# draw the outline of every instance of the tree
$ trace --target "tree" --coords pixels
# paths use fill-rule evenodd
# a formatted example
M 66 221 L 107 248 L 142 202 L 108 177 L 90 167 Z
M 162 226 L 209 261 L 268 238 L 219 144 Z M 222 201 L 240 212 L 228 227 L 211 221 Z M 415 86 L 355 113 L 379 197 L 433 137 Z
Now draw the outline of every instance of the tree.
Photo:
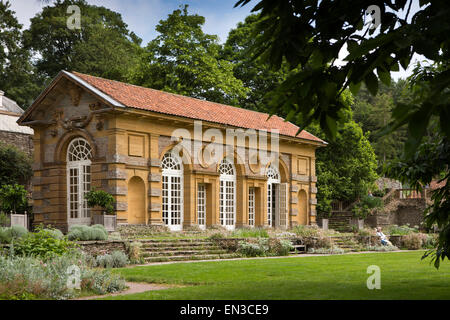
M 331 200 L 349 201 L 353 202 L 368 194 L 378 176 L 376 172 L 377 164 L 376 156 L 370 143 L 360 127 L 352 118 L 352 113 L 349 109 L 342 121 L 339 125 L 335 140 L 331 141 L 328 146 L 317 150 L 316 166 L 318 179 L 318 210 L 327 213 L 331 212 Z M 325 134 L 320 129 L 317 125 L 312 125 L 307 130 L 319 137 L 325 138 Z M 348 104 L 352 103 L 352 98 L 350 93 L 344 93 L 347 98 L 344 103 Z
M 260 11 L 262 19 L 255 34 L 257 38 L 253 50 L 275 68 L 280 68 L 283 60 L 287 61 L 291 70 L 297 69 L 271 95 L 272 109 L 282 108 L 289 112 L 295 109 L 297 122 L 304 127 L 313 121 L 318 122 L 329 138 L 334 139 L 337 131 L 337 124 L 345 107 L 339 97 L 348 86 L 355 94 L 364 81 L 372 95 L 376 95 L 378 88 L 378 80 L 388 85 L 391 81 L 390 72 L 399 70 L 399 64 L 406 70 L 414 54 L 421 54 L 439 66 L 432 72 L 424 69 L 417 74 L 427 79 L 421 95 L 411 103 L 397 103 L 392 112 L 392 121 L 381 133 L 388 133 L 406 125 L 408 129 L 408 138 L 405 144 L 405 160 L 413 161 L 418 147 L 422 142 L 432 118 L 439 117 L 441 136 L 450 138 L 450 103 L 448 94 L 450 85 L 450 71 L 448 67 L 450 42 L 448 35 L 450 31 L 450 3 L 445 0 L 421 0 L 419 10 L 410 18 L 413 0 L 387 1 L 375 1 L 380 11 L 381 23 L 379 28 L 372 23 L 364 30 L 364 18 L 368 7 L 375 3 L 366 0 L 344 1 L 322 1 L 260 0 L 252 11 Z M 431 218 L 442 225 L 436 255 L 436 266 L 446 257 L 450 259 L 450 241 L 445 232 L 450 212 L 439 209 L 447 200 L 448 193 L 443 192 L 443 202 L 434 202 L 433 210 L 440 212 L 443 216 Z M 336 65 L 341 49 L 346 45 L 349 52 L 344 65 Z M 234 6 L 247 5 L 252 0 L 239 0 Z M 428 154 L 428 162 L 433 162 L 435 154 Z
M 180 9 L 173 11 L 166 20 L 161 20 L 156 28 L 159 35 L 149 43 L 139 65 L 133 72 L 130 81 L 135 84 L 216 102 L 237 105 L 240 98 L 245 97 L 246 93 L 241 81 L 234 77 L 232 64 L 228 61 L 219 58 L 219 53 L 221 48 L 217 40 L 217 36 L 205 34 L 202 29 L 205 18 L 196 14 L 188 14 L 187 5 Z
M 26 108 L 30 104 L 32 100 L 39 92 L 39 87 L 35 78 L 32 65 L 30 63 L 30 53 L 22 45 L 22 34 L 21 30 L 22 26 L 18 21 L 14 12 L 10 10 L 10 2 L 6 1 L 0 0 L 0 89 L 9 97 L 16 101 L 21 107 Z
M 2 185 L 0 188 L 0 211 L 7 213 L 13 212 L 13 214 L 20 213 L 24 213 L 28 206 L 27 196 L 27 192 L 22 185 L 15 184 L 13 185 Z
M 141 40 L 133 33 L 129 31 L 127 26 L 123 21 L 121 15 L 106 8 L 90 5 L 84 0 L 58 0 L 52 5 L 44 7 L 42 12 L 32 18 L 30 27 L 24 33 L 26 47 L 31 49 L 37 58 L 35 64 L 39 73 L 48 79 L 56 76 L 61 70 L 76 71 L 120 81 L 125 81 L 128 75 L 128 71 L 133 68 L 139 54 Z M 69 5 L 77 5 L 81 12 L 81 30 L 67 28 L 67 21 L 70 15 L 66 12 Z
M 367 134 L 377 156 L 380 170 L 389 161 L 399 158 L 406 139 L 406 128 L 402 128 L 389 134 L 381 136 L 377 134 L 388 125 L 392 120 L 392 111 L 395 107 L 393 95 L 393 87 L 385 93 L 380 93 L 373 97 L 368 98 L 358 94 L 355 99 L 355 103 L 353 107 L 354 111 L 354 118 L 356 122 L 360 124 L 365 134 Z
M 32 177 L 33 172 L 31 166 L 31 159 L 24 153 L 12 146 L 6 145 L 0 143 L 0 185 L 7 185 L 20 184 L 27 185 Z
M 242 81 L 245 88 L 249 89 L 247 95 L 239 99 L 239 106 L 243 108 L 264 112 L 270 111 L 267 107 L 267 102 L 264 98 L 266 93 L 272 90 L 286 78 L 288 71 L 286 66 L 279 70 L 273 70 L 259 59 L 255 59 L 253 54 L 249 50 L 254 43 L 255 39 L 252 35 L 259 20 L 259 15 L 251 15 L 246 18 L 244 22 L 239 22 L 236 28 L 230 31 L 226 42 L 222 51 L 222 57 L 233 64 L 234 68 L 234 76 L 238 79 Z M 279 116 L 285 117 L 288 115 L 280 113 Z

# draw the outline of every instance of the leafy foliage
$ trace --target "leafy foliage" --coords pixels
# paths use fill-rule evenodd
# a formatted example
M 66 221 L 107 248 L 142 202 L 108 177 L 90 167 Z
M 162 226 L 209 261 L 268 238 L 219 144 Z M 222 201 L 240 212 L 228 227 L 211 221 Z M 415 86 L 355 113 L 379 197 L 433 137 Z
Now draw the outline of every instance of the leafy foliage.
M 371 24 L 364 29 L 364 18 L 370 2 L 362 0 L 352 1 L 320 1 L 260 0 L 252 11 L 261 11 L 261 20 L 254 35 L 256 40 L 252 50 L 276 69 L 280 69 L 283 61 L 287 62 L 291 70 L 295 70 L 271 95 L 272 110 L 282 109 L 286 112 L 294 112 L 298 123 L 305 127 L 313 121 L 319 123 L 326 135 L 332 139 L 337 135 L 337 124 L 343 116 L 342 112 L 346 107 L 340 98 L 347 86 L 355 94 L 364 82 L 372 95 L 377 95 L 380 81 L 389 86 L 391 79 L 390 72 L 400 70 L 400 65 L 407 70 L 414 54 L 422 54 L 428 59 L 435 62 L 434 66 L 424 67 L 418 66 L 411 80 L 416 91 L 415 98 L 406 103 L 397 103 L 392 112 L 392 122 L 379 134 L 386 134 L 404 126 L 408 127 L 408 138 L 405 144 L 405 157 L 403 163 L 416 164 L 417 169 L 420 165 L 416 160 L 421 152 L 424 168 L 437 161 L 440 169 L 447 158 L 437 157 L 437 152 L 426 154 L 417 150 L 434 118 L 439 119 L 440 136 L 444 139 L 450 139 L 450 104 L 448 90 L 450 83 L 449 57 L 450 3 L 445 0 L 424 0 L 419 2 L 419 9 L 410 17 L 413 0 L 392 1 L 380 1 L 376 3 L 381 13 L 381 26 L 373 29 Z M 449 189 L 448 183 L 434 194 L 434 203 L 426 218 L 429 225 L 436 223 L 440 228 L 440 239 L 434 255 L 435 267 L 439 266 L 440 261 L 450 257 L 450 230 Z M 437 170 L 429 170 L 426 174 L 415 169 L 409 170 L 401 164 L 398 172 L 404 173 L 413 185 L 419 186 L 419 181 L 431 180 Z M 335 64 L 344 45 L 349 52 L 343 65 Z M 238 0 L 235 6 L 248 4 L 251 0 Z
M 96 266 L 106 268 L 118 268 L 125 267 L 129 262 L 129 260 L 127 256 L 124 252 L 120 251 L 115 251 L 110 254 L 101 255 L 96 257 Z
M 7 244 L 8 244 L 21 238 L 28 236 L 28 232 L 25 227 L 19 226 L 11 226 L 13 227 L 1 228 L 0 226 L 0 243 Z
M 108 240 L 108 233 L 102 225 L 87 226 L 83 225 L 75 225 L 71 227 L 67 236 L 69 240 L 74 241 L 82 241 L 103 240 Z
M 28 155 L 27 155 L 13 146 L 7 145 L 0 143 L 0 185 L 12 184 L 20 184 L 27 185 L 32 176 L 31 160 Z
M 251 15 L 246 18 L 244 22 L 239 22 L 236 28 L 231 30 L 222 50 L 222 58 L 233 63 L 233 72 L 235 77 L 242 81 L 244 87 L 248 90 L 246 95 L 239 98 L 239 106 L 243 108 L 250 109 L 262 112 L 268 112 L 267 103 L 266 99 L 264 98 L 266 93 L 271 91 L 286 78 L 288 71 L 287 67 L 285 66 L 279 70 L 273 70 L 259 59 L 249 50 L 256 40 L 252 35 L 259 21 L 259 15 Z M 278 112 L 279 116 L 285 117 L 288 115 Z
M 34 73 L 34 69 L 31 63 L 31 56 L 29 50 L 23 47 L 22 42 L 23 39 L 21 30 L 22 26 L 18 21 L 14 13 L 10 8 L 11 2 L 2 0 L 0 2 L 0 88 L 7 96 L 15 101 L 24 108 L 38 95 L 40 87 L 38 86 L 39 80 Z
M 27 210 L 28 205 L 27 196 L 27 192 L 23 186 L 15 184 L 16 185 L 6 185 L 0 186 L 0 211 L 8 213 L 10 212 L 15 213 L 22 213 Z
M 88 192 L 85 196 L 85 198 L 87 201 L 87 205 L 91 208 L 98 206 L 102 208 L 107 214 L 114 214 L 114 197 L 110 194 L 102 190 L 97 190 L 94 188 Z
M 341 124 L 338 129 L 335 140 L 330 142 L 328 146 L 317 150 L 316 167 L 318 179 L 318 210 L 325 213 L 331 213 L 331 200 L 354 201 L 367 194 L 369 190 L 373 185 L 378 176 L 376 172 L 377 166 L 376 156 L 370 143 L 367 138 L 363 133 L 361 127 L 351 119 L 351 111 L 347 111 L 347 121 Z M 308 130 L 312 133 L 321 138 L 325 138 L 324 133 L 316 126 L 311 126 Z
M 233 74 L 233 67 L 230 62 L 220 58 L 219 54 L 221 48 L 218 42 L 217 36 L 205 34 L 201 28 L 205 22 L 205 18 L 196 14 L 189 14 L 187 5 L 180 9 L 173 11 L 166 20 L 161 20 L 155 30 L 160 34 L 148 44 L 138 66 L 133 71 L 129 81 L 135 84 L 216 102 L 236 105 L 239 98 L 244 97 L 246 93 L 241 81 L 235 78 Z
M 45 261 L 34 257 L 6 256 L 0 256 L 0 299 L 18 300 L 43 299 L 55 299 L 60 300 L 73 298 L 78 296 L 82 293 L 101 294 L 112 293 L 124 290 L 126 286 L 125 282 L 120 276 L 111 274 L 108 270 L 96 269 L 92 269 L 86 262 L 85 256 L 80 253 L 72 252 L 72 253 L 54 257 Z M 81 284 L 81 291 L 77 290 L 69 289 L 67 284 L 69 277 L 68 268 L 75 265 L 80 268 Z
M 50 229 L 45 229 L 39 226 L 34 233 L 29 233 L 27 237 L 22 238 L 18 241 L 14 243 L 14 254 L 21 256 L 25 256 L 38 257 L 45 260 L 53 258 L 55 256 L 61 256 L 70 252 L 77 247 L 76 245 L 65 238 L 60 238 L 59 234 Z
M 31 24 L 24 34 L 26 48 L 30 48 L 37 58 L 35 64 L 38 72 L 47 79 L 55 77 L 61 70 L 76 71 L 115 80 L 127 80 L 128 70 L 134 66 L 141 50 L 140 46 L 141 40 L 133 33 L 129 31 L 120 14 L 100 6 L 89 5 L 85 0 L 57 0 L 51 5 L 44 7 L 42 11 L 31 19 Z M 77 5 L 82 13 L 81 30 L 71 30 L 67 28 L 67 20 L 69 16 L 66 11 L 69 5 Z
M 365 194 L 358 202 L 354 207 L 352 211 L 355 215 L 361 219 L 365 219 L 370 214 L 373 209 L 377 208 L 381 208 L 383 205 L 382 198 L 366 195 Z

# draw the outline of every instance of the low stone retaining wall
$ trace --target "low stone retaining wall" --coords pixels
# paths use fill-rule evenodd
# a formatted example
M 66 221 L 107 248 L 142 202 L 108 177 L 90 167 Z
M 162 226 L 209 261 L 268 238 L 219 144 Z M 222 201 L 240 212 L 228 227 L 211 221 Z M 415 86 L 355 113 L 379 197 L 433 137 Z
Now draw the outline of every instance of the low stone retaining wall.
M 112 253 L 114 251 L 122 251 L 126 253 L 126 244 L 129 241 L 115 240 L 109 241 L 79 241 L 75 242 L 81 247 L 81 250 L 93 256 L 108 254 Z

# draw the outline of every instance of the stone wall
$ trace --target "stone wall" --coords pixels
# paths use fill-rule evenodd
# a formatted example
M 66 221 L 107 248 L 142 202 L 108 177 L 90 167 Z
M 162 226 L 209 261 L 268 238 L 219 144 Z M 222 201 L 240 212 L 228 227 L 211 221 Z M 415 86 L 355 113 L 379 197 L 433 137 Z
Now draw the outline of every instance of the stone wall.
M 126 241 L 115 240 L 113 241 L 80 241 L 76 243 L 81 246 L 81 250 L 93 256 L 103 255 L 112 253 L 114 251 L 122 251 L 126 253 Z
M 20 150 L 24 152 L 30 156 L 32 156 L 33 152 L 33 139 L 31 135 L 29 135 L 21 133 L 4 131 L 0 131 L 0 142 L 17 147 Z

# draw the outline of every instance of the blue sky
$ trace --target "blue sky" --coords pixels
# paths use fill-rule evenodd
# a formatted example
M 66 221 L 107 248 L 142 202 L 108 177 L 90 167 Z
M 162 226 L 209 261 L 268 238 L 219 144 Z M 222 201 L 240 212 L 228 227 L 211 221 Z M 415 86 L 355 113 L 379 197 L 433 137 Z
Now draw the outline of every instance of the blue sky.
M 246 16 L 250 14 L 252 6 L 251 4 L 244 7 L 234 8 L 235 0 L 138 0 L 87 0 L 88 3 L 109 8 L 122 14 L 124 21 L 128 24 L 130 29 L 143 39 L 143 43 L 146 44 L 156 36 L 155 27 L 159 21 L 166 18 L 168 14 L 183 4 L 188 4 L 190 13 L 196 13 L 205 17 L 206 21 L 204 27 L 206 33 L 218 35 L 222 43 L 226 40 L 229 31 L 236 26 L 237 23 L 244 20 Z M 29 19 L 41 10 L 43 6 L 39 0 L 11 0 L 12 8 L 16 13 L 20 22 L 25 28 L 29 26 Z
M 122 14 L 123 19 L 128 25 L 130 30 L 134 31 L 137 35 L 143 39 L 143 45 L 145 45 L 151 40 L 156 37 L 155 26 L 171 12 L 183 4 L 188 4 L 190 13 L 196 13 L 205 17 L 206 21 L 204 27 L 206 33 L 218 35 L 221 42 L 225 41 L 229 31 L 235 27 L 238 22 L 243 21 L 257 2 L 253 1 L 249 4 L 243 7 L 233 8 L 236 0 L 87 0 L 89 3 L 100 6 L 104 6 Z M 29 20 L 41 11 L 43 5 L 40 0 L 11 0 L 12 9 L 15 11 L 20 23 L 26 28 L 29 26 Z M 407 71 L 403 70 L 392 74 L 394 79 L 403 78 L 407 77 L 412 69 L 412 65 Z M 418 10 L 418 2 L 414 0 L 410 17 Z M 340 58 L 344 58 L 346 54 L 345 50 L 340 53 Z M 415 56 L 414 60 L 422 60 L 423 57 Z

